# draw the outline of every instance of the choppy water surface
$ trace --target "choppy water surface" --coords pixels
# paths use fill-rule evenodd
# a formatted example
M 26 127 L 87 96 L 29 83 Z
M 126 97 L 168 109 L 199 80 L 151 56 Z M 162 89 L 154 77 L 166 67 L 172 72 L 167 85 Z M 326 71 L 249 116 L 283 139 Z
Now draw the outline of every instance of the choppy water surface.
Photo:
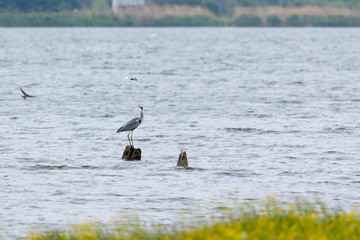
M 136 211 L 144 221 L 171 224 L 182 218 L 182 213 L 189 217 L 205 217 L 216 212 L 217 208 L 237 199 L 242 201 L 280 194 L 285 201 L 291 201 L 298 197 L 318 196 L 326 202 L 351 208 L 359 204 L 360 172 L 359 166 L 360 128 L 360 29 L 301 29 L 177 28 L 45 29 L 20 29 L 0 29 L 0 220 L 7 233 L 19 236 L 25 233 L 27 228 L 41 226 L 51 228 L 94 218 L 104 221 L 130 211 Z M 127 144 L 126 133 L 116 133 L 117 128 L 132 118 L 139 116 L 138 102 L 144 105 L 144 122 L 134 133 L 135 146 L 142 148 L 142 162 L 128 162 L 121 160 L 122 151 Z M 191 169 L 187 170 L 175 167 L 180 149 L 186 149 Z M 20 96 L 19 86 L 37 97 L 24 101 Z M 129 82 L 122 86 L 124 76 L 136 76 L 141 84 Z

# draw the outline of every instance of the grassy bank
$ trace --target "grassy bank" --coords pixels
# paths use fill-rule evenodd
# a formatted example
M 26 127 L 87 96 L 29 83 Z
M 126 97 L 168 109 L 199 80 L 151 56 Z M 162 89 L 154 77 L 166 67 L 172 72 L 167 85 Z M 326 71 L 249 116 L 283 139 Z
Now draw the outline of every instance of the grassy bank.
M 220 19 L 211 18 L 206 16 L 194 16 L 192 17 L 182 17 L 178 18 L 170 17 L 166 17 L 151 21 L 150 26 L 163 27 L 169 26 L 172 27 L 178 27 L 183 26 L 187 27 L 196 26 L 224 26 L 224 22 Z
M 291 15 L 284 19 L 282 19 L 276 15 L 272 15 L 268 16 L 265 20 L 256 15 L 251 15 L 245 14 L 241 15 L 235 19 L 234 24 L 235 26 L 246 27 L 262 27 L 260 26 L 269 27 L 311 27 L 309 26 L 316 27 L 360 27 L 360 17 L 336 15 L 324 16 L 295 15 Z
M 180 239 L 242 239 L 263 240 L 267 239 L 278 240 L 284 239 L 291 240 L 309 240 L 314 239 L 318 240 L 343 239 L 349 240 L 354 239 L 359 239 L 360 233 L 360 216 L 358 212 L 346 212 L 339 210 L 329 210 L 322 204 L 314 204 L 299 202 L 285 206 L 280 205 L 278 202 L 270 201 L 261 205 L 247 205 L 230 210 L 223 218 L 214 220 L 207 223 L 192 223 L 191 225 L 174 227 L 170 229 L 160 226 L 146 229 L 135 223 L 121 224 L 114 222 L 107 224 L 85 223 L 71 226 L 63 230 L 53 230 L 42 232 L 31 232 L 26 239 L 30 240 L 61 239 L 83 240 L 88 239 L 130 239 L 134 240 L 141 239 Z
M 130 26 L 144 26 L 167 27 L 177 27 L 182 26 L 186 27 L 197 26 L 227 26 L 250 27 L 299 27 L 303 26 L 326 27 L 360 27 L 360 17 L 354 16 L 345 16 L 339 15 L 323 16 L 291 15 L 284 19 L 281 18 L 276 15 L 269 15 L 265 20 L 256 15 L 246 14 L 241 15 L 234 19 L 226 19 L 203 16 L 175 17 L 165 17 L 157 19 L 149 19 L 135 20 L 128 16 L 121 18 L 114 16 L 103 15 L 87 16 L 83 16 L 69 13 L 0 13 L 0 27 L 85 27 L 100 26 L 107 27 Z
M 271 6 L 273 7 L 236 8 L 234 11 L 235 25 L 240 26 L 256 26 L 279 27 L 283 26 L 288 27 L 310 26 L 321 27 L 356 27 L 360 26 L 360 10 L 353 10 L 346 8 L 310 6 L 286 8 L 277 7 Z
M 11 13 L 7 12 L 5 13 L 0 13 L 0 27 L 76 27 L 92 27 L 101 26 L 106 27 L 129 26 L 156 26 L 160 27 L 169 26 L 171 27 L 176 26 L 223 26 L 224 24 L 221 19 L 213 18 L 208 16 L 200 15 L 180 17 L 173 17 L 171 16 L 159 18 L 137 18 L 129 16 L 114 16 L 107 14 L 100 15 L 80 14 L 76 14 L 71 12 L 53 13 L 36 12 L 28 13 Z
M 43 27 L 47 26 L 52 27 L 59 27 L 64 26 L 68 27 L 77 26 L 81 27 L 98 26 L 134 26 L 135 24 L 132 19 L 128 17 L 120 18 L 114 16 L 108 15 L 97 15 L 91 16 L 85 15 L 81 15 L 70 12 L 50 13 L 44 12 L 22 13 L 16 13 L 4 12 L 0 14 L 0 27 Z

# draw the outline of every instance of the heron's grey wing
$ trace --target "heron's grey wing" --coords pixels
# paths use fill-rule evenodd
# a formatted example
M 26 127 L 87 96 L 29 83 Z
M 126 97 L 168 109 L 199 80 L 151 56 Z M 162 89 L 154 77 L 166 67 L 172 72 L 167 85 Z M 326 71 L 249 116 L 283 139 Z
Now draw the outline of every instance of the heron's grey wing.
M 132 130 L 136 128 L 140 125 L 141 121 L 140 118 L 135 118 L 131 120 L 117 130 L 118 133 L 123 131 L 127 131 Z

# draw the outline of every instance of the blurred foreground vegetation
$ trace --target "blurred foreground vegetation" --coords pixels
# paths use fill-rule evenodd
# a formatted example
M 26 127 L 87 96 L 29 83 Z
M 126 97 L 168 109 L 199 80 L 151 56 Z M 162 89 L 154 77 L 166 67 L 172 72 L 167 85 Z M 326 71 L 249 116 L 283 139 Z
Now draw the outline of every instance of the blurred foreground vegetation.
M 262 204 L 246 204 L 224 212 L 224 217 L 211 220 L 206 223 L 202 222 L 194 222 L 177 226 L 171 228 L 163 226 L 155 226 L 149 229 L 141 226 L 138 221 L 130 219 L 127 224 L 122 224 L 118 222 L 114 221 L 107 224 L 91 223 L 87 223 L 69 226 L 61 230 L 50 230 L 41 232 L 31 231 L 26 239 L 30 240 L 63 239 L 79 240 L 104 239 L 130 239 L 134 240 L 141 239 L 190 239 L 254 239 L 263 240 L 267 239 L 278 240 L 284 239 L 291 240 L 320 240 L 328 240 L 333 239 L 340 240 L 351 240 L 359 239 L 360 233 L 360 216 L 358 211 L 348 212 L 340 210 L 328 210 L 325 205 L 320 203 L 298 202 L 284 206 L 278 202 L 273 200 L 269 200 Z

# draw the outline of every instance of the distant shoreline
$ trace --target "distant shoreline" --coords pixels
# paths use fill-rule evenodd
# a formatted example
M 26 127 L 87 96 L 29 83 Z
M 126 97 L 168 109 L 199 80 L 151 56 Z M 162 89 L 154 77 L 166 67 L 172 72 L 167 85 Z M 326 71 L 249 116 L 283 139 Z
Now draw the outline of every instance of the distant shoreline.
M 109 12 L 96 13 L 89 11 L 81 10 L 73 12 L 32 12 L 28 13 L 12 12 L 0 12 L 0 27 L 224 27 L 228 26 L 239 27 L 360 27 L 360 11 L 343 8 L 308 6 L 296 8 L 264 7 L 248 8 L 235 8 L 234 13 L 230 16 L 223 16 L 219 17 L 212 15 L 205 11 L 191 11 L 187 8 L 177 10 L 176 14 L 171 15 L 166 13 L 165 9 L 164 14 L 160 14 L 162 9 L 157 6 L 155 10 L 149 8 L 141 10 L 137 9 L 122 9 L 120 13 L 113 15 Z M 172 13 L 175 11 L 168 11 Z

